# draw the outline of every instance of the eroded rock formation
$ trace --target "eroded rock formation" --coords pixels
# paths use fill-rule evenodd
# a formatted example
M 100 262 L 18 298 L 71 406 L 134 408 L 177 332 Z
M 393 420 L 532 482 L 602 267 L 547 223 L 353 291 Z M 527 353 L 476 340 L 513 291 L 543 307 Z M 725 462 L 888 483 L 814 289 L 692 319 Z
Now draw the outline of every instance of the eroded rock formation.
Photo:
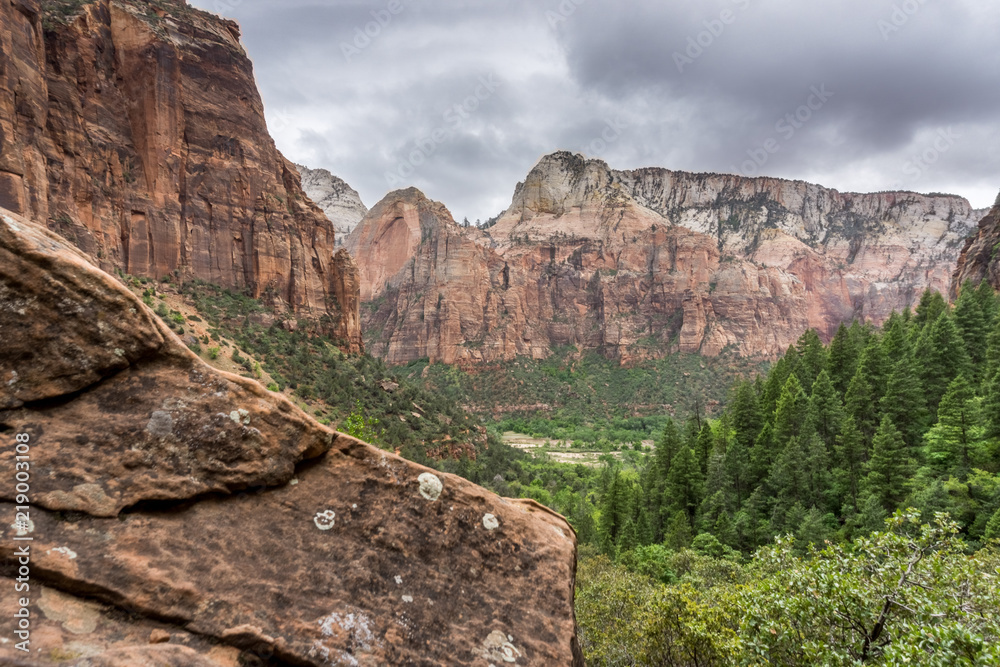
M 0 645 L 0 663 L 23 665 L 230 667 L 247 664 L 346 665 L 438 664 L 457 665 L 581 665 L 573 613 L 575 535 L 566 521 L 533 501 L 504 500 L 458 477 L 429 470 L 319 425 L 284 398 L 248 380 L 207 367 L 131 293 L 62 238 L 11 213 L 0 211 L 0 435 L 0 476 L 15 480 L 15 434 L 27 434 L 29 518 L 0 525 L 0 587 L 14 592 L 18 548 L 30 548 L 31 652 L 22 654 L 12 642 Z M 15 518 L 16 490 L 9 484 L 0 489 L 0 515 Z M 0 613 L 13 619 L 17 595 L 0 595 Z
M 349 349 L 359 350 L 361 332 L 353 327 L 359 315 L 336 296 L 347 259 L 334 262 L 335 230 L 302 190 L 298 171 L 278 151 L 268 133 L 250 62 L 241 46 L 237 24 L 191 8 L 182 0 L 92 0 L 18 0 L 0 2 L 0 206 L 43 222 L 77 245 L 105 270 L 159 278 L 172 273 L 246 291 L 303 314 L 327 317 L 329 332 Z
M 985 280 L 996 290 L 1000 290 L 1000 197 L 999 195 L 994 206 L 980 222 L 976 234 L 970 237 L 962 251 L 952 284 L 952 295 L 957 297 L 957 291 L 966 281 L 977 284 Z
M 343 240 L 357 225 L 368 211 L 357 192 L 344 181 L 325 169 L 313 169 L 297 164 L 296 168 L 301 176 L 302 187 L 307 196 L 321 208 L 326 216 L 333 224 L 337 237 L 337 245 L 342 245 Z
M 346 241 L 346 247 L 363 261 L 361 284 L 365 329 L 371 351 L 396 364 L 426 357 L 447 362 L 492 361 L 522 355 L 545 357 L 556 346 L 573 345 L 628 362 L 680 351 L 716 355 L 728 348 L 744 355 L 776 356 L 810 327 L 829 338 L 841 322 L 858 316 L 878 324 L 893 310 L 914 303 L 927 286 L 947 293 L 961 244 L 979 216 L 963 198 L 909 193 L 846 194 L 802 182 L 652 169 L 614 171 L 603 162 L 559 152 L 543 159 L 517 188 L 510 206 L 491 229 L 460 228 L 444 207 L 411 190 L 392 193 L 374 207 Z

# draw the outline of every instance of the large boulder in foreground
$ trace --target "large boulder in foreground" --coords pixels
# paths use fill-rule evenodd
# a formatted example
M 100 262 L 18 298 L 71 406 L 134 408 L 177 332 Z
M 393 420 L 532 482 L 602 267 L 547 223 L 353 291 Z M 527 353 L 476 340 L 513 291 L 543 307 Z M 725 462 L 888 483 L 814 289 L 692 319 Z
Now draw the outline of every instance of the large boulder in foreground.
M 0 664 L 105 666 L 314 665 L 582 665 L 573 616 L 575 536 L 567 521 L 534 502 L 503 499 L 458 477 L 432 471 L 317 424 L 287 400 L 246 379 L 212 369 L 191 353 L 136 297 L 59 236 L 0 209 L 0 440 L 0 477 L 15 479 L 15 434 L 30 435 L 30 523 L 0 526 L 0 585 L 13 592 L 17 549 L 30 546 L 31 651 L 20 652 L 12 642 L 0 645 Z M 13 483 L 0 490 L 0 514 L 15 517 Z M 17 610 L 14 595 L 2 595 L 0 614 L 10 619 Z

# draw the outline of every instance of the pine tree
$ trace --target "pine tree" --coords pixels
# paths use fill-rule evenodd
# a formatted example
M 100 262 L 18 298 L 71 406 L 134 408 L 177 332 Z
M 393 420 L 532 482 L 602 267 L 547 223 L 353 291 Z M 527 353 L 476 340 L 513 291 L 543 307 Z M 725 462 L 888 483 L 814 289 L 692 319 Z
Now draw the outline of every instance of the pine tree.
M 796 544 L 799 548 L 804 548 L 812 544 L 818 548 L 822 548 L 832 535 L 832 531 L 827 522 L 827 516 L 816 507 L 812 507 L 806 513 L 798 528 L 795 532 Z
M 984 432 L 984 437 L 990 439 L 1000 439 L 1000 369 L 998 369 L 991 379 L 984 384 L 982 409 Z
M 826 510 L 829 505 L 829 499 L 831 488 L 831 478 L 830 457 L 827 450 L 827 446 L 817 434 L 813 433 L 809 437 L 805 444 L 803 451 L 805 458 L 803 462 L 803 474 L 805 485 L 802 495 L 804 505 L 818 507 Z
M 987 524 L 984 534 L 984 539 L 991 540 L 1000 539 L 1000 509 L 999 507 L 992 516 Z
M 840 425 L 844 417 L 844 411 L 841 400 L 832 383 L 827 371 L 823 370 L 814 382 L 809 404 L 808 423 L 810 428 L 817 433 L 829 450 L 833 450 L 835 439 L 840 430 Z
M 962 287 L 953 311 L 955 323 L 964 342 L 966 352 L 971 362 L 971 368 L 972 374 L 970 378 L 977 386 L 980 381 L 985 370 L 986 349 L 983 343 L 987 334 L 987 327 L 986 314 L 983 309 L 983 304 L 968 280 Z
M 738 545 L 738 541 L 734 522 L 728 511 L 723 511 L 718 516 L 710 531 L 722 544 L 734 548 Z
M 689 447 L 682 447 L 672 461 L 664 493 L 664 505 L 672 512 L 682 511 L 686 513 L 689 523 L 693 525 L 694 518 L 703 496 L 703 479 L 694 451 Z
M 905 496 L 907 482 L 911 471 L 912 463 L 907 455 L 905 443 L 889 417 L 884 416 L 873 439 L 873 449 L 865 482 L 865 491 L 877 498 L 882 507 L 889 512 L 893 512 Z
M 827 358 L 827 368 L 831 381 L 838 392 L 842 395 L 846 392 L 851 379 L 855 375 L 860 354 L 860 350 L 857 345 L 855 337 L 847 326 L 841 324 L 829 346 Z
M 947 310 L 947 304 L 940 293 L 933 291 L 928 288 L 923 292 L 914 318 L 914 322 L 918 329 L 922 329 L 936 321 L 941 314 Z
M 709 422 L 705 421 L 702 426 L 697 436 L 695 444 L 695 450 L 700 470 L 704 476 L 707 472 L 709 457 L 712 451 L 715 440 L 714 434 Z M 726 437 L 724 433 L 722 437 Z
M 751 470 L 750 451 L 738 438 L 734 437 L 724 441 L 720 437 L 720 441 L 724 446 L 724 465 L 734 497 L 733 501 L 737 508 L 749 494 L 753 483 Z M 727 433 L 729 429 L 730 418 L 725 412 L 720 420 L 720 433 Z
M 598 527 L 598 535 L 602 551 L 606 554 L 614 556 L 620 532 L 629 502 L 628 494 L 619 469 L 615 467 L 611 481 L 602 499 L 600 507 L 600 517 Z
M 725 491 L 720 490 L 714 493 L 706 495 L 699 509 L 697 524 L 698 532 L 713 532 L 713 528 L 720 515 L 724 514 L 728 514 L 728 504 Z
M 665 526 L 664 545 L 672 549 L 682 549 L 690 546 L 692 539 L 691 525 L 687 513 L 683 511 L 677 511 L 670 517 Z
M 801 335 L 796 344 L 799 362 L 795 372 L 806 394 L 811 394 L 814 381 L 825 368 L 827 360 L 827 353 L 815 329 L 809 329 Z
M 912 358 L 905 354 L 895 365 L 888 379 L 886 393 L 880 403 L 881 412 L 891 418 L 894 424 L 903 436 L 904 440 L 911 451 L 918 446 L 923 434 L 928 429 L 930 416 L 926 406 L 924 392 L 921 387 Z
M 936 320 L 925 328 L 915 350 L 915 357 L 921 382 L 924 388 L 927 407 L 934 414 L 949 384 L 959 375 L 963 373 L 970 374 L 970 363 L 964 343 L 952 318 L 947 311 L 942 311 Z
M 575 494 L 575 503 L 573 509 L 568 517 L 572 526 L 576 531 L 580 544 L 590 543 L 596 540 L 596 528 L 593 518 L 592 507 L 583 493 Z
M 982 438 L 982 427 L 978 403 L 968 379 L 963 373 L 951 382 L 939 406 L 937 422 L 926 435 L 925 457 L 928 463 L 940 472 L 948 472 L 963 478 L 967 475 L 977 457 L 979 444 Z
M 767 422 L 762 429 L 750 452 L 750 475 L 748 486 L 753 489 L 758 486 L 767 476 L 778 453 L 773 435 L 773 426 Z
M 655 477 L 661 480 L 665 481 L 671 463 L 675 455 L 680 449 L 682 445 L 682 440 L 681 435 L 674 420 L 668 417 L 662 433 L 653 456 L 654 463 Z
M 842 424 L 841 431 L 837 438 L 836 453 L 836 461 L 833 473 L 835 488 L 835 494 L 841 503 L 849 503 L 855 511 L 859 510 L 859 494 L 867 456 L 866 449 L 853 417 L 848 416 Z
M 883 326 L 883 334 L 881 339 L 882 353 L 888 364 L 890 371 L 903 358 L 912 355 L 912 347 L 907 324 L 905 318 L 894 310 Z
M 739 443 L 745 450 L 751 449 L 763 426 L 765 420 L 753 384 L 742 380 L 737 386 L 730 404 L 729 413 L 731 417 L 731 424 L 734 432 L 733 439 Z
M 796 504 L 801 505 L 807 498 L 807 489 L 806 456 L 800 438 L 794 435 L 787 442 L 785 447 L 775 462 L 767 479 L 766 485 L 768 492 L 774 503 L 771 523 L 776 530 L 784 530 L 786 525 L 785 516 L 790 507 Z
M 615 551 L 618 556 L 628 551 L 634 550 L 639 544 L 637 533 L 636 522 L 630 517 L 628 517 L 621 529 L 618 536 Z
M 712 497 L 718 493 L 722 493 L 727 509 L 733 500 L 734 486 L 727 462 L 728 449 L 723 440 L 717 440 L 710 456 L 704 489 L 706 498 Z
M 991 330 L 995 322 L 1000 304 L 996 294 L 988 282 L 984 280 L 980 282 L 975 291 L 976 300 L 984 314 L 986 331 Z
M 860 500 L 860 512 L 855 515 L 851 532 L 856 536 L 865 536 L 872 532 L 883 530 L 885 526 L 885 520 L 888 515 L 879 496 L 873 493 L 866 492 Z
M 672 460 L 683 445 L 681 436 L 673 419 L 668 418 L 651 459 L 642 477 L 642 489 L 648 526 L 646 530 L 650 532 L 654 541 L 659 541 L 663 534 L 663 525 L 667 515 L 662 507 L 663 493 Z
M 881 336 L 874 334 L 870 338 L 861 355 L 858 368 L 858 373 L 863 375 L 871 387 L 877 401 L 885 394 L 887 379 L 891 368 L 882 344 Z
M 751 495 L 741 510 L 737 514 L 735 520 L 737 535 L 742 549 L 747 552 L 751 551 L 771 540 L 774 533 L 766 515 L 767 501 L 763 487 L 758 487 Z
M 791 374 L 787 357 L 789 355 L 785 355 L 774 364 L 763 382 L 763 390 L 759 400 L 760 410 L 764 416 L 773 414 L 785 383 Z
M 849 386 L 845 399 L 845 412 L 853 418 L 856 426 L 866 442 L 870 442 L 878 426 L 880 417 L 879 412 L 879 402 L 874 390 L 860 367 Z
M 800 435 L 806 420 L 808 409 L 808 400 L 796 376 L 792 374 L 788 378 L 782 390 L 775 409 L 774 434 L 775 443 L 781 446 L 785 444 L 789 438 Z
M 986 348 L 986 372 L 985 377 L 990 378 L 994 377 L 1000 370 L 1000 316 L 995 316 L 990 332 L 987 337 Z

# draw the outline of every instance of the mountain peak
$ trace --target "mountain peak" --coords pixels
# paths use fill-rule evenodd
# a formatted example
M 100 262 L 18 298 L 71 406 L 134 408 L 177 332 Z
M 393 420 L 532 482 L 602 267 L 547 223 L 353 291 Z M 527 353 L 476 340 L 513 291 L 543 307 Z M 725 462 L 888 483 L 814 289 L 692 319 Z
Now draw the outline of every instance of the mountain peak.
M 352 231 L 368 211 L 357 192 L 341 178 L 324 169 L 311 169 L 303 165 L 296 164 L 295 166 L 301 176 L 302 187 L 307 196 L 319 206 L 333 225 L 336 235 L 336 245 L 343 245 L 344 238 Z

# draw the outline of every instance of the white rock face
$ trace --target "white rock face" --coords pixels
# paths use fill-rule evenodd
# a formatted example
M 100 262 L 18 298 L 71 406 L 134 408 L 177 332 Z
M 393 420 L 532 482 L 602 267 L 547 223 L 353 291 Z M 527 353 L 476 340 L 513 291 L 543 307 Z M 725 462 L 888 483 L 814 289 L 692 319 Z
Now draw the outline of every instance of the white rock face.
M 334 225 L 336 236 L 336 246 L 342 246 L 344 239 L 357 225 L 368 211 L 357 192 L 344 181 L 325 169 L 311 169 L 306 166 L 295 164 L 302 178 L 302 187 L 308 197 L 319 206 Z

